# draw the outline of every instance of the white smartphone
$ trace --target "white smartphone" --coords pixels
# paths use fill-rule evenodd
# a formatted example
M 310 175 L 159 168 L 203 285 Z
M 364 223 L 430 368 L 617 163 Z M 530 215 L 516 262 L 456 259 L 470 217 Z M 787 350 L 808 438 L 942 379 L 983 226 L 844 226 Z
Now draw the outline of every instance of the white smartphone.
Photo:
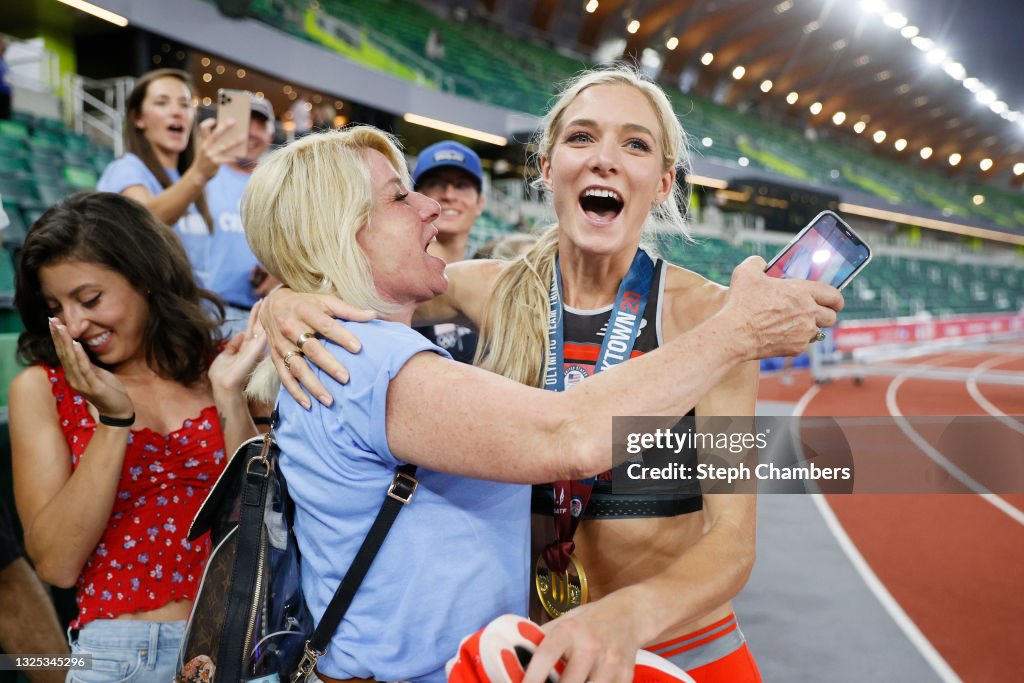
M 824 282 L 841 289 L 847 284 L 871 261 L 871 251 L 867 244 L 834 212 L 826 210 L 817 215 L 808 225 L 804 227 L 788 245 L 768 263 L 765 272 L 772 277 L 803 279 Z
M 246 90 L 224 89 L 219 89 L 217 103 L 217 124 L 230 119 L 235 122 L 228 136 L 222 141 L 226 151 L 231 151 L 239 158 L 246 157 L 250 123 L 252 94 Z

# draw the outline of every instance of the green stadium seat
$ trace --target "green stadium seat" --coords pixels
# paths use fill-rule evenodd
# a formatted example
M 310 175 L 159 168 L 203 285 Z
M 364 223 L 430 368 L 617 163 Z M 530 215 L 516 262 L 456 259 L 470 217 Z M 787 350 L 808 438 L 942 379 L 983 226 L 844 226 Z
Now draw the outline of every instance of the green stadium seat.
M 78 189 L 95 189 L 98 179 L 97 175 L 93 169 L 74 166 L 66 166 L 63 170 L 63 177 L 71 187 Z
M 0 332 L 0 406 L 4 407 L 8 406 L 8 397 L 10 385 L 13 380 L 25 367 L 17 361 L 17 340 L 19 335 L 17 331 Z
M 22 123 L 11 120 L 0 120 L 0 136 L 11 138 L 19 140 L 23 140 L 28 137 L 28 128 Z
M 14 295 L 15 289 L 15 270 L 11 254 L 6 250 L 0 250 L 0 309 L 9 309 L 13 308 Z
M 21 209 L 16 202 L 4 202 L 3 203 L 3 209 L 8 218 L 9 222 L 8 226 L 2 230 L 2 242 L 5 249 L 15 249 L 19 248 L 23 242 L 28 230 L 28 226 L 25 222 Z

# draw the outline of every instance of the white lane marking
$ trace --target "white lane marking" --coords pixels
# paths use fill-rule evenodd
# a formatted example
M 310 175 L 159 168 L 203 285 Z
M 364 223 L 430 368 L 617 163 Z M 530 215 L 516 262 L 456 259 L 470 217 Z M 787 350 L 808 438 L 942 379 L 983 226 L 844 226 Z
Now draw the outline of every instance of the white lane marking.
M 968 379 L 966 385 L 968 392 L 978 405 L 983 408 L 986 412 L 1011 429 L 1024 435 L 1024 424 L 1007 415 L 987 399 L 981 392 L 978 386 L 978 378 L 991 368 L 1005 361 L 1007 359 L 995 357 L 978 365 Z
M 831 509 L 823 494 L 815 493 L 811 497 L 829 530 L 867 587 L 876 598 L 880 604 L 943 683 L 961 683 L 960 678 L 902 608 L 873 571 L 858 550 Z M 820 392 L 820 388 L 816 385 L 803 395 L 794 408 L 793 417 L 799 420 L 810 401 Z M 797 452 L 803 460 L 802 448 L 797 434 L 794 439 Z

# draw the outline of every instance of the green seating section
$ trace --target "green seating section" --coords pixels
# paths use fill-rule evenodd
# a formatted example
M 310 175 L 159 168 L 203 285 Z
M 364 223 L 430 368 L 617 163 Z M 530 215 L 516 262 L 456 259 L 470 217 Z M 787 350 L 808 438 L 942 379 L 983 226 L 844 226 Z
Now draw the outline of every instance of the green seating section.
M 113 157 L 113 151 L 67 129 L 63 122 L 15 112 L 11 121 L 0 121 L 0 196 L 11 224 L 3 233 L 3 246 L 15 252 L 19 246 L 27 229 L 48 207 L 73 191 L 95 188 L 99 175 Z
M 845 291 L 846 307 L 840 316 L 841 320 L 899 317 L 925 312 L 938 316 L 942 315 L 988 313 L 1008 313 L 1024 309 L 1024 269 L 1018 268 L 981 265 L 883 255 L 875 258 Z M 753 253 L 767 257 L 773 255 L 776 248 L 766 245 L 747 243 L 735 246 L 719 239 L 698 238 L 695 243 L 685 243 L 679 236 L 663 236 L 659 239 L 661 254 L 667 259 L 697 272 L 720 284 L 727 284 L 733 268 L 742 260 Z

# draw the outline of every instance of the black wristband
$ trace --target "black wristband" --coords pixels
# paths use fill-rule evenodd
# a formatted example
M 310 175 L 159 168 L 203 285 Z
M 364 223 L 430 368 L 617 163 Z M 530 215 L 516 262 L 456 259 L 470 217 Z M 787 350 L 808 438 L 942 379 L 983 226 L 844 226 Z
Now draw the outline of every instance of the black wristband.
M 135 415 L 134 413 L 128 418 L 119 418 L 107 416 L 100 414 L 98 419 L 100 423 L 107 426 L 120 428 L 129 427 L 133 425 L 135 421 Z

